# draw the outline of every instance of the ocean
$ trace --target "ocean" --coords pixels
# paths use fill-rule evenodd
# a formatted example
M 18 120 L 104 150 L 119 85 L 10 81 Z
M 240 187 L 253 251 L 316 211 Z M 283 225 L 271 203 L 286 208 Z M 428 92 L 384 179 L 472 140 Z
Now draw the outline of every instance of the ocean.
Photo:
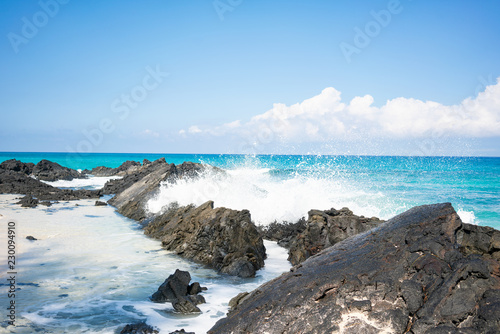
M 7 222 L 14 222 L 16 227 L 17 284 L 16 296 L 17 326 L 6 328 L 4 311 L 0 320 L 0 332 L 11 333 L 114 333 L 128 323 L 145 321 L 167 333 L 181 328 L 203 334 L 227 312 L 229 299 L 241 292 L 253 290 L 261 284 L 290 269 L 286 251 L 272 242 L 265 242 L 268 254 L 265 267 L 252 280 L 225 276 L 162 249 L 160 242 L 144 236 L 137 223 L 116 213 L 112 207 L 94 207 L 94 200 L 56 203 L 50 207 L 39 206 L 33 209 L 26 209 L 14 204 L 16 195 L 0 195 L 1 245 L 7 244 Z M 411 157 L 276 155 L 134 154 L 4 153 L 0 153 L 0 162 L 11 158 L 34 163 L 47 159 L 75 169 L 89 169 L 99 166 L 117 167 L 126 160 L 155 160 L 164 156 L 166 161 L 177 164 L 187 161 L 209 164 L 224 169 L 225 173 L 205 173 L 195 180 L 180 180 L 175 184 L 162 186 L 157 196 L 147 203 L 147 210 L 154 213 L 173 201 L 183 205 L 214 200 L 216 206 L 250 210 L 254 223 L 264 225 L 277 221 L 295 221 L 306 215 L 309 210 L 349 207 L 355 214 L 388 219 L 416 205 L 450 201 L 464 222 L 500 228 L 500 158 L 470 157 Z M 209 288 L 204 294 L 207 304 L 200 305 L 201 315 L 177 315 L 169 304 L 154 304 L 147 299 L 175 269 L 188 270 L 194 280 Z M 60 181 L 50 183 L 58 187 L 97 189 L 110 178 L 94 178 L 86 180 Z M 6 256 L 4 251 L 1 255 L 0 305 L 6 305 L 8 290 Z M 27 235 L 35 236 L 36 241 L 26 240 Z

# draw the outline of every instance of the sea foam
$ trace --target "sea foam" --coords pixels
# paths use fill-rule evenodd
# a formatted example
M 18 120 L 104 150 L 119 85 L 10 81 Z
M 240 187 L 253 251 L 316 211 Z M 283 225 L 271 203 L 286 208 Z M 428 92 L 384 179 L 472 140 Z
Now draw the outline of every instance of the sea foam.
M 208 169 L 197 178 L 191 179 L 182 179 L 172 183 L 163 183 L 160 190 L 156 196 L 148 201 L 146 208 L 150 213 L 158 213 L 166 206 L 175 202 L 180 205 L 187 205 L 191 204 L 200 205 L 209 200 L 213 200 L 217 207 L 221 206 L 239 210 L 246 209 L 250 211 L 252 218 L 257 224 L 266 225 L 275 221 L 284 221 L 293 222 L 307 215 L 308 211 L 312 209 L 324 210 L 334 208 L 349 207 L 355 214 L 388 218 L 394 213 L 394 203 L 387 203 L 388 200 L 384 194 L 378 191 L 374 192 L 363 190 L 333 173 L 324 173 L 323 177 L 293 173 L 286 175 L 275 175 L 274 170 L 266 168 L 239 168 L 220 172 Z

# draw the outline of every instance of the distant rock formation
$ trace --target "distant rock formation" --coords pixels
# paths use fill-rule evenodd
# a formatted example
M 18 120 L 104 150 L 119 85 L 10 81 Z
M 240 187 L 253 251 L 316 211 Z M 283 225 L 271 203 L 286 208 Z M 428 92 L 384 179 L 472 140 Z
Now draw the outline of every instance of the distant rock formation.
M 198 207 L 190 206 L 171 209 L 153 219 L 144 229 L 146 235 L 159 239 L 165 248 L 196 262 L 208 265 L 224 273 L 241 277 L 254 277 L 256 271 L 264 266 L 264 260 L 266 256 L 263 241 L 255 226 L 251 221 L 249 210 L 238 211 L 225 208 L 214 208 L 214 203 L 210 201 Z
M 90 198 L 99 198 L 102 194 L 101 190 L 80 190 L 60 189 L 49 185 L 35 178 L 36 174 L 46 179 L 52 179 L 56 177 L 68 178 L 77 171 L 71 170 L 54 163 L 43 160 L 37 165 L 30 163 L 23 163 L 17 160 L 11 159 L 0 164 L 0 193 L 5 194 L 21 194 L 27 196 L 21 200 L 20 204 L 29 207 L 33 207 L 39 204 L 50 205 L 49 201 L 54 201 L 58 200 L 63 201 Z
M 141 168 L 141 163 L 134 161 L 125 161 L 123 164 L 116 168 L 112 168 L 103 166 L 96 167 L 91 170 L 83 170 L 81 174 L 97 176 L 99 177 L 120 176 L 124 176 L 128 174 L 133 173 L 137 171 Z M 145 158 L 144 165 L 150 163 Z
M 50 160 L 42 160 L 33 167 L 31 174 L 39 180 L 44 181 L 70 180 L 77 178 L 85 178 L 86 176 L 75 170 L 65 167 L 64 167 L 57 163 L 49 161 Z
M 346 239 L 309 258 L 278 278 L 264 284 L 240 300 L 226 318 L 219 320 L 209 333 L 402 333 L 418 334 L 457 333 L 497 333 L 500 326 L 500 232 L 491 228 L 464 224 L 449 203 L 415 207 L 368 231 Z

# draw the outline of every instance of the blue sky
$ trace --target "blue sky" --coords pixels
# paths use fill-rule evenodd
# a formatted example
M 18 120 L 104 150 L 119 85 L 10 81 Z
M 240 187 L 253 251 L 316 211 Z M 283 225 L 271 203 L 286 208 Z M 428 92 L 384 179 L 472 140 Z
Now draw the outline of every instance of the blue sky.
M 496 80 L 500 75 L 500 2 L 398 0 L 382 1 L 293 1 L 233 0 L 89 1 L 63 0 L 19 1 L 7 0 L 0 3 L 1 52 L 0 107 L 1 118 L 0 151 L 211 153 L 300 153 L 414 155 L 481 155 L 500 156 L 500 88 Z

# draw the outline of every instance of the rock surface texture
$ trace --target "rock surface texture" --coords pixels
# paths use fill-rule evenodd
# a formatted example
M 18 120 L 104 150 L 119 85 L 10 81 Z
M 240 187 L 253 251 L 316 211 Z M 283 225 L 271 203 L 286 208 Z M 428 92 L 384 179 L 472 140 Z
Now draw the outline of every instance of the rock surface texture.
M 291 238 L 288 243 L 289 251 L 289 255 L 288 259 L 293 265 L 297 265 L 308 258 L 333 245 L 350 237 L 369 230 L 384 222 L 375 217 L 369 218 L 362 217 L 355 215 L 347 207 L 340 210 L 331 209 L 326 211 L 314 210 L 308 211 L 308 219 L 305 225 L 305 229 L 294 237 Z
M 146 235 L 160 239 L 165 248 L 196 262 L 204 264 L 225 273 L 242 277 L 253 277 L 257 270 L 263 267 L 266 255 L 262 239 L 251 219 L 249 211 L 245 210 L 240 211 L 223 208 L 214 208 L 214 203 L 210 201 L 198 207 L 188 206 L 169 210 L 155 218 L 144 229 Z
M 243 298 L 225 318 L 218 321 L 208 333 L 411 333 L 415 334 L 462 333 L 498 333 L 500 326 L 500 232 L 490 228 L 463 224 L 450 203 L 416 207 L 366 232 L 342 241 L 310 258 L 274 280 L 266 283 Z
M 83 175 L 79 172 L 70 168 L 64 167 L 57 163 L 49 161 L 44 159 L 35 165 L 32 170 L 32 175 L 39 180 L 46 181 L 68 180 L 72 180 L 75 178 L 85 178 L 85 175 Z

